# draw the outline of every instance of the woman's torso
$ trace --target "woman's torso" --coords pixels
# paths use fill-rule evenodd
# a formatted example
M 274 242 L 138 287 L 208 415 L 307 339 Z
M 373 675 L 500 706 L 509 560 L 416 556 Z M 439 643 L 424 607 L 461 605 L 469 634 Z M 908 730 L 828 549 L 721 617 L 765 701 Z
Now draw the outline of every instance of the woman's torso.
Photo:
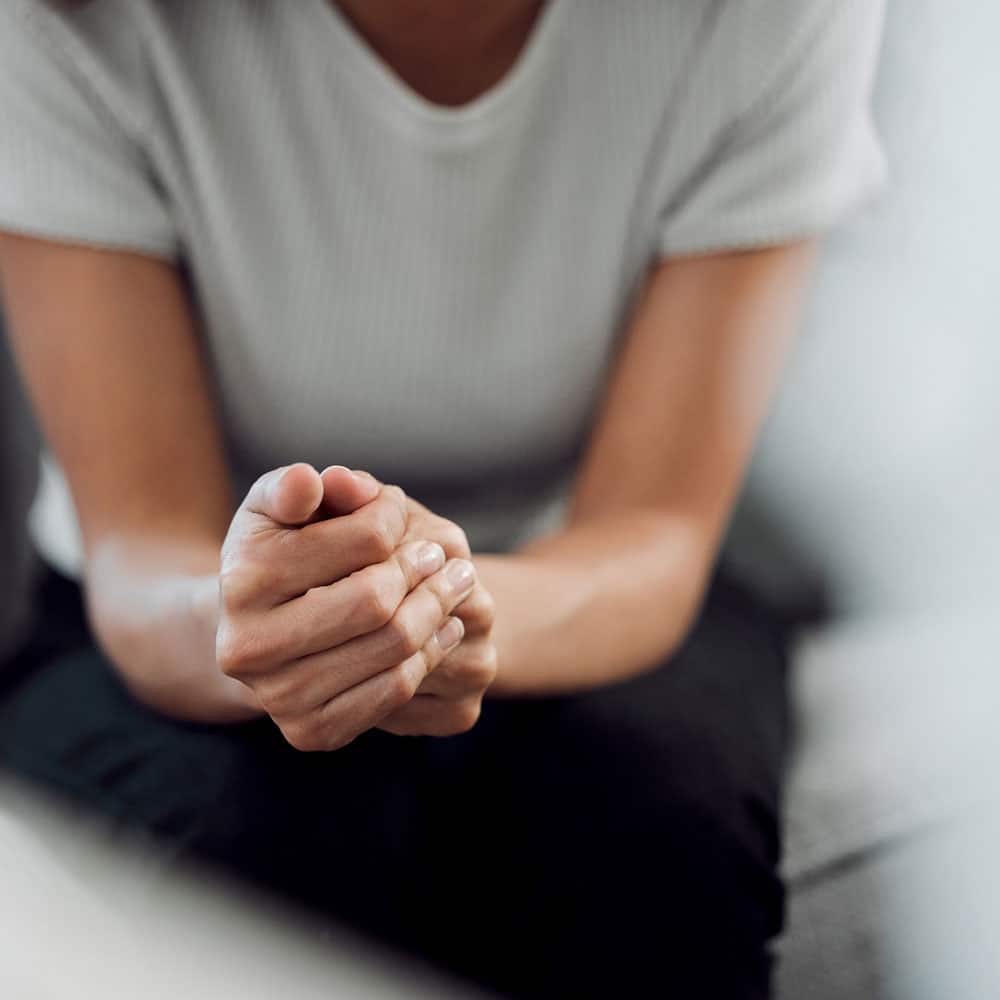
M 148 251 L 173 256 L 185 270 L 217 389 L 237 490 L 267 469 L 296 460 L 366 467 L 462 522 L 479 549 L 504 549 L 533 533 L 564 494 L 590 428 L 631 302 L 659 248 L 673 209 L 720 140 L 738 105 L 733 40 L 739 33 L 731 3 L 549 1 L 515 64 L 498 84 L 467 104 L 450 109 L 424 101 L 381 62 L 328 0 L 281 3 L 256 0 L 100 0 L 72 16 L 59 40 L 133 145 L 137 164 L 162 210 L 162 224 Z

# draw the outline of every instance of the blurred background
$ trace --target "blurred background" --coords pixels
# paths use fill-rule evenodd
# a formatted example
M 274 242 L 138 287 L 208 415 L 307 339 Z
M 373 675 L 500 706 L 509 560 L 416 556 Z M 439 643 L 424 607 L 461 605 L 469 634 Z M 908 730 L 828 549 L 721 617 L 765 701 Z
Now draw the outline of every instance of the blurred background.
M 789 924 L 781 943 L 778 995 L 786 1000 L 1000 997 L 1000 892 L 998 748 L 1000 601 L 1000 273 L 996 233 L 1000 220 L 1000 65 L 994 51 L 1000 32 L 1000 6 L 981 0 L 909 0 L 890 4 L 875 110 L 893 172 L 888 194 L 827 244 L 792 365 L 756 457 L 723 557 L 801 624 L 795 648 L 793 680 L 797 738 L 786 803 Z M 218 970 L 205 997 L 239 981 L 241 996 L 278 982 L 289 996 L 447 995 L 445 987 L 368 952 L 350 959 L 317 946 L 319 931 L 240 897 L 229 911 L 213 890 L 211 907 L 195 882 L 154 894 L 134 889 L 156 879 L 155 851 L 140 845 L 135 862 L 125 861 L 113 833 L 28 799 L 20 789 L 0 789 L 0 844 L 6 890 L 0 898 L 0 991 L 11 997 L 74 995 L 73 975 L 108 981 L 101 996 L 129 995 L 144 970 L 170 967 L 168 943 L 195 927 L 220 947 L 198 953 Z M 72 550 L 72 520 L 48 466 L 40 496 L 37 438 L 5 353 L 0 358 L 0 557 L 8 599 L 0 603 L 0 655 L 14 649 L 30 616 L 36 537 L 56 563 Z M 68 943 L 63 970 L 44 988 L 37 969 L 51 959 L 32 926 Z M 288 946 L 270 979 L 255 979 L 276 921 Z
M 893 174 L 889 191 L 869 213 L 829 241 L 794 362 L 758 452 L 730 542 L 731 557 L 778 600 L 790 605 L 819 590 L 825 594 L 828 616 L 801 631 L 793 677 L 798 737 L 786 804 L 790 921 L 778 970 L 784 998 L 981 998 L 1000 995 L 1000 957 L 993 945 L 1000 930 L 1000 860 L 995 851 L 998 742 L 1000 603 L 1000 460 L 1000 269 L 996 248 L 1000 208 L 1000 130 L 991 124 L 1000 92 L 1000 67 L 989 51 L 1000 25 L 1000 8 L 989 3 L 912 0 L 890 3 L 874 108 Z

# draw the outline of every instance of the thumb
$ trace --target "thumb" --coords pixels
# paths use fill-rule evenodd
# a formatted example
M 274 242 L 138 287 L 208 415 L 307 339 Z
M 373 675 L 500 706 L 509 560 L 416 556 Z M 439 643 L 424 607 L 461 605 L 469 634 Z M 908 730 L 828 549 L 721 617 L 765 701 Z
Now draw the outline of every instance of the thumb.
M 283 525 L 301 525 L 311 520 L 323 501 L 323 484 L 319 474 L 312 466 L 305 463 L 297 463 L 290 466 L 274 470 L 260 477 L 251 489 L 244 503 L 247 510 Z
M 373 500 L 380 492 L 381 486 L 375 478 L 365 473 L 355 473 L 343 466 L 335 465 L 327 468 L 320 476 L 323 487 L 323 505 L 332 516 L 349 514 Z

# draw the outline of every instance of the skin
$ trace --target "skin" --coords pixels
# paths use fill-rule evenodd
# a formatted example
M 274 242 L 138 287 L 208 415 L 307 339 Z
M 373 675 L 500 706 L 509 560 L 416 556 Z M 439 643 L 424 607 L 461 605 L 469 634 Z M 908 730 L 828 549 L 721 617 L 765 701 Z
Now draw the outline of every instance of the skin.
M 652 269 L 608 387 L 580 472 L 566 529 L 510 555 L 472 555 L 462 529 L 362 472 L 293 464 L 263 476 L 240 503 L 230 494 L 215 410 L 182 279 L 172 264 L 138 255 L 0 234 L 0 279 L 14 345 L 47 436 L 69 479 L 83 534 L 88 607 L 97 638 L 137 697 L 167 713 L 197 721 L 228 722 L 269 714 L 292 745 L 304 750 L 335 750 L 374 726 L 401 734 L 449 735 L 475 725 L 484 694 L 519 695 L 577 691 L 615 682 L 661 663 L 681 641 L 697 611 L 722 534 L 790 341 L 814 253 L 811 243 L 665 262 Z M 444 85 L 430 46 L 420 47 L 412 33 L 411 55 L 425 52 L 425 75 L 405 73 L 411 86 L 433 77 L 456 98 L 490 85 L 498 64 L 482 76 L 461 59 Z M 456 14 L 459 3 L 371 3 L 366 38 L 392 38 L 392 18 L 379 22 L 376 13 L 422 9 L 471 30 Z M 531 27 L 504 35 L 510 65 Z M 496 6 L 515 20 L 533 5 L 513 2 Z
M 469 102 L 502 80 L 517 59 L 544 5 L 543 0 L 500 0 L 485 4 L 475 4 L 471 17 L 469 0 L 338 0 L 337 6 L 383 62 L 413 89 L 434 103 L 453 106 Z

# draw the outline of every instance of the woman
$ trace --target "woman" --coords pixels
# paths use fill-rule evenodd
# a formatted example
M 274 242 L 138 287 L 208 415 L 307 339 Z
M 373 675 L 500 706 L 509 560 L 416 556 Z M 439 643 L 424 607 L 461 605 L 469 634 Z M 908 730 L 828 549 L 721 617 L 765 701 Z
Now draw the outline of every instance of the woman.
M 394 0 L 218 0 L 105 0 L 67 7 L 15 0 L 1 12 L 0 271 L 14 343 L 50 443 L 68 476 L 83 536 L 85 596 L 96 644 L 44 659 L 7 701 L 1 722 L 8 765 L 495 987 L 519 995 L 766 996 L 769 940 L 781 924 L 776 812 L 782 738 L 782 655 L 775 626 L 752 598 L 712 573 L 718 546 L 791 335 L 818 236 L 872 189 L 881 169 L 866 104 L 881 15 L 872 0 L 665 2 Z

